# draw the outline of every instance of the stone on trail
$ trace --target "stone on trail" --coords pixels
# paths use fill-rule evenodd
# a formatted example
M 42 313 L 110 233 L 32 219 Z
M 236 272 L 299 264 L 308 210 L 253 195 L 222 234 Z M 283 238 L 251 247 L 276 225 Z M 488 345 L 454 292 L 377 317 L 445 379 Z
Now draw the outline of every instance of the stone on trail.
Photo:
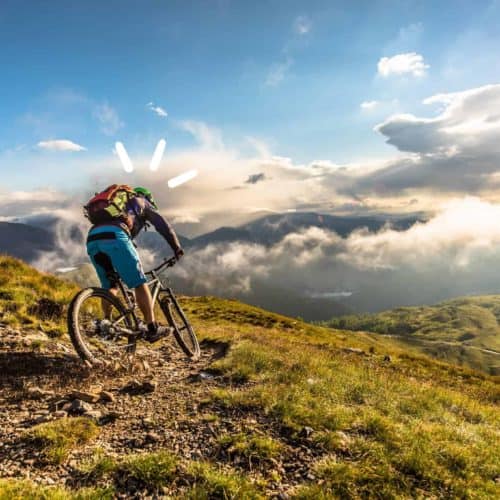
M 31 387 L 27 389 L 27 396 L 32 399 L 38 399 L 38 400 L 54 396 L 55 392 L 51 390 L 46 390 L 39 387 Z
M 99 400 L 103 402 L 115 402 L 116 398 L 115 398 L 114 394 L 109 391 L 106 391 L 104 390 L 100 392 L 99 396 Z
M 122 392 L 134 395 L 149 393 L 151 393 L 155 391 L 157 387 L 157 382 L 153 380 L 146 380 L 142 382 L 134 379 L 125 385 L 121 390 Z
M 95 403 L 100 400 L 100 395 L 94 392 L 74 391 L 70 394 L 70 399 L 75 399 L 87 402 L 88 403 Z
M 97 422 L 99 422 L 103 416 L 101 411 L 96 409 L 91 409 L 93 410 L 86 411 L 82 416 L 93 419 Z
M 79 415 L 83 415 L 88 413 L 89 412 L 93 411 L 93 407 L 90 404 L 79 399 L 76 399 L 72 401 L 70 409 L 70 413 Z
M 152 432 L 148 432 L 145 436 L 145 441 L 150 443 L 154 443 L 160 441 L 161 438 L 159 434 Z
M 99 425 L 104 425 L 115 422 L 117 419 L 121 417 L 120 413 L 115 411 L 111 411 L 106 413 L 103 413 L 99 420 Z

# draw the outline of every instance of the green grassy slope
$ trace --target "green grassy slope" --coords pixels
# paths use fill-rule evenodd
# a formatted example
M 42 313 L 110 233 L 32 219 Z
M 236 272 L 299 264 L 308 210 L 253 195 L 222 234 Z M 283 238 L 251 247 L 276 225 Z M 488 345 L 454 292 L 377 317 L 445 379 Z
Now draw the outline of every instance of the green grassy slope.
M 335 318 L 324 324 L 336 328 L 342 328 L 354 331 L 365 331 L 394 336 L 403 342 L 439 359 L 485 371 L 492 374 L 500 374 L 500 296 L 492 295 L 460 298 L 444 302 L 433 306 L 405 307 L 370 315 L 354 315 Z
M 125 457 L 108 469 L 123 474 L 139 474 L 153 491 L 182 473 L 184 478 L 183 498 L 263 498 L 267 486 L 285 480 L 286 472 L 272 466 L 281 454 L 289 453 L 291 443 L 304 447 L 311 476 L 287 492 L 294 498 L 494 498 L 500 496 L 500 426 L 498 378 L 406 352 L 389 338 L 371 334 L 349 332 L 311 325 L 236 302 L 208 297 L 185 297 L 181 302 L 202 340 L 228 344 L 227 353 L 208 368 L 223 377 L 225 384 L 207 389 L 205 400 L 197 403 L 216 418 L 242 418 L 250 414 L 257 424 L 245 433 L 227 436 L 219 445 L 250 459 L 236 462 L 215 453 L 201 461 L 186 462 L 179 458 L 167 459 L 168 467 L 158 471 L 156 456 L 142 455 L 140 465 Z M 0 257 L 0 276 L 1 290 L 34 300 L 40 291 L 61 302 L 69 300 L 74 288 L 41 274 L 18 262 Z M 31 484 L 0 480 L 0 498 L 7 498 L 11 490 L 23 498 L 23 487 L 30 495 Z M 105 484 L 109 486 L 116 474 L 109 472 Z M 82 493 L 64 490 L 64 495 L 77 497 Z M 14 269 L 17 274 L 5 274 L 5 268 Z M 50 289 L 44 285 L 46 279 L 53 280 Z M 18 277 L 26 272 L 31 279 Z
M 27 328 L 41 330 L 54 337 L 62 335 L 66 330 L 64 308 L 71 296 L 77 292 L 78 288 L 75 284 L 61 280 L 51 275 L 38 272 L 20 260 L 0 255 L 0 323 L 14 328 Z

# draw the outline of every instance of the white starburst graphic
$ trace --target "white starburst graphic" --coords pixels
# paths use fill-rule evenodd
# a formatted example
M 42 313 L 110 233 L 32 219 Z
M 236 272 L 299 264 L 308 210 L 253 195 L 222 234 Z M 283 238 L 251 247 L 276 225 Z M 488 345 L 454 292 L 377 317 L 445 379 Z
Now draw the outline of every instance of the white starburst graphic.
M 123 143 L 119 141 L 115 143 L 115 150 L 117 155 L 126 173 L 130 173 L 134 171 L 134 166 Z M 163 157 L 166 147 L 166 139 L 160 139 L 157 144 L 151 159 L 149 167 L 151 171 L 157 171 Z M 181 185 L 186 183 L 194 178 L 198 175 L 198 170 L 192 169 L 168 180 L 167 184 L 169 188 L 173 189 Z

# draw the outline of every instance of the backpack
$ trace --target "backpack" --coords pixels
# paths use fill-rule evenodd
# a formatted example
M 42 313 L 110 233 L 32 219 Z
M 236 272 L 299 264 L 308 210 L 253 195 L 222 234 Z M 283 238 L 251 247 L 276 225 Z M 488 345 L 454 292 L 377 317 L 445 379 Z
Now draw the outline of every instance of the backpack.
M 94 197 L 84 206 L 84 214 L 90 221 L 93 225 L 121 222 L 125 223 L 130 230 L 132 222 L 126 210 L 127 202 L 136 195 L 133 189 L 127 185 L 123 185 L 113 184 L 100 193 L 96 193 Z

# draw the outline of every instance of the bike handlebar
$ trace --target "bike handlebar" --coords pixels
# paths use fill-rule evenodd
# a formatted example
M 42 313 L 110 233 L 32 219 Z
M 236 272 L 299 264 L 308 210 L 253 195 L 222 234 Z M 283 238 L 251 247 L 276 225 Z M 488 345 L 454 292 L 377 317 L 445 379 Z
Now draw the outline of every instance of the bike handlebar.
M 163 260 L 163 261 L 160 265 L 155 268 L 150 270 L 145 274 L 150 274 L 158 272 L 162 269 L 165 268 L 173 267 L 177 262 L 177 258 L 175 257 L 171 257 Z

